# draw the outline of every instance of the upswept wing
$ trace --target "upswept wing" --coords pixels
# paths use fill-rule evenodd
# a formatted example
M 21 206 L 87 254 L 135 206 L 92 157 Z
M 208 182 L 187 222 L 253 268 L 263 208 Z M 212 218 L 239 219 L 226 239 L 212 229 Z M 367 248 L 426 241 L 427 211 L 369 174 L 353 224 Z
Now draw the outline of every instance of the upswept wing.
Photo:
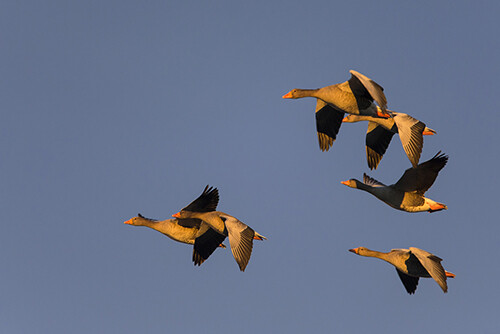
M 219 194 L 217 188 L 210 187 L 207 185 L 201 195 L 192 202 L 182 210 L 194 212 L 206 212 L 215 211 L 218 204 L 219 198 Z
M 446 164 L 448 160 L 448 156 L 439 152 L 431 159 L 420 164 L 415 168 L 408 168 L 403 175 L 393 186 L 395 188 L 405 192 L 415 192 L 422 195 L 432 186 L 439 172 Z
M 376 102 L 383 111 L 386 112 L 387 106 L 387 100 L 383 91 L 383 87 L 378 84 L 374 81 L 362 74 L 354 70 L 350 70 L 351 75 L 359 80 L 359 81 L 368 92 L 372 99 L 376 101 Z M 351 83 L 352 77 L 349 82 Z
M 363 183 L 364 183 L 373 187 L 385 187 L 386 185 L 380 182 L 364 173 L 363 176 Z

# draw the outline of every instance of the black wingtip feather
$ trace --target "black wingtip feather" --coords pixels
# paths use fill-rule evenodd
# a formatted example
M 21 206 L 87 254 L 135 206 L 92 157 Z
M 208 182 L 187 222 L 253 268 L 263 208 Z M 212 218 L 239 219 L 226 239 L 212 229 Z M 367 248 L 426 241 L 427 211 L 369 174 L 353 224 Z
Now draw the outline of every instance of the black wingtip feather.
M 218 204 L 219 198 L 219 194 L 217 188 L 210 187 L 207 185 L 201 195 L 187 206 L 183 210 L 195 212 L 206 212 L 215 211 Z

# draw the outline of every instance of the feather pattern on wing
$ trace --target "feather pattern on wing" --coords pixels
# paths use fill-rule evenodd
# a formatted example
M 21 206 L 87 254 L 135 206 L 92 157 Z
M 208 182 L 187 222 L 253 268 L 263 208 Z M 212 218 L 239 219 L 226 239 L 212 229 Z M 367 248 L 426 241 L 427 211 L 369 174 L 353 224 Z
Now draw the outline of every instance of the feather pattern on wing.
M 337 110 L 333 106 L 326 103 L 320 99 L 317 99 L 315 118 L 316 116 L 316 125 L 320 149 L 323 151 L 328 151 L 333 144 L 339 131 L 344 116 L 344 112 Z

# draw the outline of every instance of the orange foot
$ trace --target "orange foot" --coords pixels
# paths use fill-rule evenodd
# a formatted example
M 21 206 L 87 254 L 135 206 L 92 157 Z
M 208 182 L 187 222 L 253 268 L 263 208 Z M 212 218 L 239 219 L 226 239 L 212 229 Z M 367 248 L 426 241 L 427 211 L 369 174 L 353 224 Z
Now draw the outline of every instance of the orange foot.
M 445 271 L 445 273 L 446 277 L 451 278 L 455 278 L 456 276 L 456 275 L 450 272 Z
M 447 209 L 447 206 L 443 204 L 439 203 L 432 203 L 434 204 L 429 204 L 430 208 L 429 208 L 428 212 L 434 212 Z

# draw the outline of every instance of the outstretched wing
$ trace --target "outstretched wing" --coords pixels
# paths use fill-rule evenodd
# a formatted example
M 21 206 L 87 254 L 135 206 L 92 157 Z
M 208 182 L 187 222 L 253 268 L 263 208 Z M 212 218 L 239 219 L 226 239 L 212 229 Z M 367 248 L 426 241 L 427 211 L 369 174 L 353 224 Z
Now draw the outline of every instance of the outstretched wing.
M 218 204 L 219 198 L 219 194 L 217 188 L 210 187 L 207 185 L 201 195 L 182 210 L 194 212 L 206 212 L 215 211 Z
M 336 109 L 332 106 L 324 102 L 323 100 L 317 99 L 316 110 L 316 122 L 317 132 L 319 143 L 320 149 L 327 152 L 335 140 L 341 125 L 345 113 Z

